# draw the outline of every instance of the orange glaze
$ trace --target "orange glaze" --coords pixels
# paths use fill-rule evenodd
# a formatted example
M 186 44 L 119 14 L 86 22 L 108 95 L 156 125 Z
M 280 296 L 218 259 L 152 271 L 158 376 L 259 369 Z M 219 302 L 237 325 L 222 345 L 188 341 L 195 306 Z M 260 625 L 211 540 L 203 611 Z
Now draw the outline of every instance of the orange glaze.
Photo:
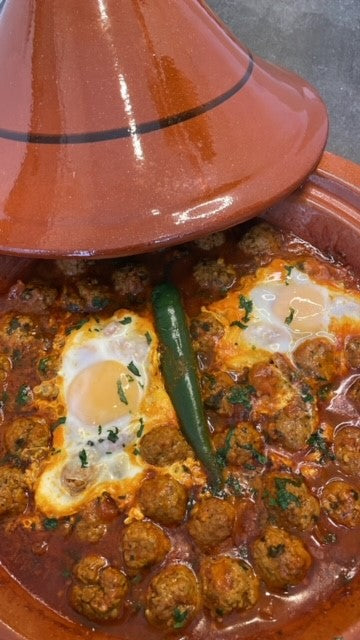
M 0 444 L 3 464 L 18 464 L 5 448 L 4 435 L 6 427 L 17 415 L 33 415 L 34 388 L 47 378 L 39 370 L 39 359 L 54 356 L 54 367 L 56 372 L 66 330 L 76 325 L 89 314 L 107 318 L 118 308 L 132 308 L 141 315 L 151 317 L 150 298 L 151 284 L 161 280 L 163 271 L 170 274 L 182 291 L 187 312 L 190 319 L 216 298 L 200 292 L 191 270 L 200 259 L 223 257 L 235 267 L 237 278 L 256 270 L 255 262 L 236 246 L 242 229 L 230 231 L 224 245 L 205 252 L 192 245 L 141 258 L 151 271 L 151 283 L 147 286 L 142 300 L 132 307 L 113 292 L 109 284 L 112 271 L 117 265 L 110 261 L 89 265 L 88 274 L 108 286 L 109 303 L 104 311 L 77 313 L 62 310 L 56 301 L 49 310 L 40 311 L 25 300 L 2 298 L 3 315 L 0 321 L 0 337 L 1 353 L 11 359 L 12 367 L 0 380 L 3 387 L 3 419 Z M 58 612 L 88 627 L 105 630 L 111 635 L 129 640 L 143 636 L 150 640 L 164 638 L 163 632 L 150 626 L 144 617 L 145 595 L 148 584 L 160 567 L 156 566 L 147 571 L 140 582 L 132 579 L 123 619 L 110 623 L 93 623 L 78 614 L 69 605 L 68 596 L 74 563 L 87 554 L 103 554 L 113 566 L 124 569 L 121 547 L 122 528 L 129 509 L 137 503 L 125 500 L 123 510 L 119 501 L 107 520 L 107 533 L 97 542 L 83 542 L 74 534 L 77 516 L 60 519 L 52 531 L 44 528 L 44 514 L 37 513 L 31 494 L 26 513 L 18 516 L 3 516 L 0 521 L 1 532 L 0 561 L 24 586 Z M 222 619 L 212 619 L 204 609 L 186 629 L 173 630 L 170 636 L 201 640 L 205 638 L 249 640 L 261 637 L 280 637 L 288 624 L 310 613 L 316 601 L 325 602 L 340 596 L 360 569 L 358 549 L 358 528 L 339 527 L 323 512 L 311 532 L 291 531 L 304 541 L 313 558 L 313 564 L 304 581 L 284 591 L 269 591 L 262 582 L 260 599 L 255 606 L 245 612 L 234 612 Z M 267 516 L 262 500 L 261 477 L 269 467 L 270 463 L 246 470 L 233 467 L 226 471 L 236 477 L 245 489 L 244 495 L 228 497 L 237 511 L 233 537 L 222 542 L 213 553 L 226 553 L 252 564 L 251 544 L 263 529 Z M 320 497 L 323 486 L 332 478 L 343 479 L 360 487 L 359 479 L 347 476 L 333 458 L 320 463 L 321 452 L 308 446 L 300 451 L 290 452 L 274 442 L 265 442 L 264 456 L 271 462 L 271 470 L 287 470 L 302 474 L 312 492 Z M 359 372 L 347 369 L 343 361 L 338 375 L 331 383 L 330 392 L 318 400 L 318 422 L 332 454 L 332 438 L 343 424 L 356 424 L 358 411 L 346 398 L 346 389 Z M 319 283 L 337 285 L 340 279 L 349 290 L 358 290 L 358 281 L 346 268 L 322 256 L 297 239 L 284 235 L 279 253 L 261 258 L 263 265 L 269 258 L 280 257 L 288 263 L 303 262 Z M 162 566 L 183 561 L 197 573 L 202 555 L 187 533 L 186 520 L 182 525 L 163 528 L 171 539 L 172 547 Z M 209 426 L 217 433 L 233 427 L 246 417 L 243 405 L 232 405 L 232 412 L 221 414 L 212 409 L 208 410 Z M 35 276 L 61 289 L 66 283 L 75 286 L 77 277 L 66 280 L 54 263 L 39 263 L 35 268 Z M 36 415 L 43 417 L 52 425 L 63 413 L 63 407 L 56 400 L 51 404 L 39 401 L 36 405 Z M 23 313 L 34 323 L 21 340 L 16 331 L 8 331 L 9 321 Z M 337 347 L 342 353 L 344 337 L 356 327 L 347 322 L 338 339 Z M 23 385 L 30 388 L 28 403 L 19 404 L 19 389 Z M 188 493 L 195 501 L 202 491 L 201 482 Z M 266 416 L 255 421 L 260 432 L 266 427 Z M 241 371 L 230 371 L 230 380 L 241 380 Z M 318 385 L 313 380 L 312 393 L 316 396 Z M 41 473 L 41 460 L 33 473 Z M 199 354 L 200 370 L 205 365 Z

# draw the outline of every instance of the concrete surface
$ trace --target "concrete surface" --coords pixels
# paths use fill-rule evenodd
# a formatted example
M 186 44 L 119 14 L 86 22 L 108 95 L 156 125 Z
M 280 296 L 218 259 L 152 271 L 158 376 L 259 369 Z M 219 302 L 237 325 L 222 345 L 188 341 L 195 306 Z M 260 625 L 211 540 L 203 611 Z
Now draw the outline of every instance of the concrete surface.
M 209 4 L 231 28 L 238 38 L 248 45 L 253 52 L 275 63 L 285 66 L 306 78 L 318 89 L 328 107 L 330 118 L 330 134 L 327 149 L 360 163 L 360 0 L 207 0 Z

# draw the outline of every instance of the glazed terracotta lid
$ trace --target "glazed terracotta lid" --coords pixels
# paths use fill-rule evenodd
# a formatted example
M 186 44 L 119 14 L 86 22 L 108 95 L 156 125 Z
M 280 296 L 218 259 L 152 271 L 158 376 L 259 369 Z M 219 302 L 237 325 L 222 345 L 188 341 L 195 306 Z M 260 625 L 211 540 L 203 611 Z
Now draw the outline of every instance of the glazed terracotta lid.
M 22 255 L 90 255 L 107 256 L 137 253 L 185 240 L 240 222 L 271 204 L 298 186 L 317 164 L 326 142 L 328 126 L 326 109 L 315 90 L 306 81 L 255 56 L 235 40 L 201 0 L 76 0 L 1 0 L 0 5 L 0 252 Z

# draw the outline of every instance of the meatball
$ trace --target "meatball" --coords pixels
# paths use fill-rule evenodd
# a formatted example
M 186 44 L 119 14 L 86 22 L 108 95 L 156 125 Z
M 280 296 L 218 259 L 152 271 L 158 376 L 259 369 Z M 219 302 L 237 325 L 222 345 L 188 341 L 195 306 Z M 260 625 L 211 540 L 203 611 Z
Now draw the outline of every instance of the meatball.
M 22 309 L 27 308 L 36 312 L 43 311 L 52 305 L 56 300 L 58 293 L 56 289 L 48 286 L 41 282 L 29 282 L 26 284 L 19 280 L 16 284 L 13 285 L 9 291 L 8 296 L 14 302 L 18 302 L 17 306 Z
M 191 513 L 188 523 L 188 529 L 190 534 L 196 543 L 202 550 L 207 551 L 224 541 L 232 535 L 235 518 L 235 511 L 232 505 L 223 499 L 212 497 L 203 498 L 200 503 L 196 504 Z
M 224 463 L 237 466 L 254 467 L 254 465 L 267 463 L 264 454 L 264 445 L 263 438 L 253 425 L 247 422 L 241 422 L 235 428 L 231 429 L 226 433 L 218 433 L 214 438 L 214 443 L 218 450 L 218 456 Z
M 80 514 L 80 519 L 76 522 L 74 530 L 78 538 L 83 542 L 87 542 L 94 543 L 99 541 L 107 532 L 107 524 L 113 520 L 118 514 L 115 502 L 111 498 L 106 495 L 103 495 L 90 502 Z
M 220 246 L 224 243 L 226 238 L 224 232 L 217 232 L 199 239 L 194 242 L 200 249 L 205 251 L 209 251 Z
M 110 301 L 110 293 L 108 287 L 98 283 L 98 280 L 94 278 L 89 278 L 77 281 L 77 286 L 80 297 L 83 302 L 82 307 L 87 311 L 101 311 L 109 305 Z
M 250 608 L 255 604 L 259 597 L 259 581 L 252 569 L 246 565 L 241 563 L 237 560 L 226 556 L 218 556 L 220 557 L 207 558 L 201 563 L 200 574 L 199 574 L 202 590 L 204 606 L 210 610 L 211 614 L 215 617 L 221 617 L 228 614 L 234 610 L 242 610 Z
M 167 629 L 179 629 L 183 628 L 189 624 L 196 614 L 200 605 L 200 596 L 197 580 L 193 572 L 185 565 L 178 564 L 168 566 L 157 574 L 151 581 L 147 593 L 145 614 L 148 621 L 153 625 Z
M 327 338 L 315 338 L 302 342 L 293 353 L 294 361 L 297 367 L 302 370 L 305 376 L 321 381 L 330 381 L 336 376 L 338 368 L 338 360 L 335 347 Z
M 255 565 L 261 577 L 269 588 L 281 589 L 293 585 L 297 584 L 303 580 L 312 563 L 312 558 L 302 541 L 298 538 L 275 526 L 268 526 L 263 535 L 254 542 L 252 549 Z
M 309 530 L 315 523 L 319 516 L 320 510 L 319 504 L 317 499 L 310 491 L 302 478 L 288 473 L 272 472 L 265 477 L 263 485 L 263 498 L 268 511 L 278 524 L 285 527 L 293 527 L 302 531 Z
M 194 349 L 197 351 L 205 352 L 213 350 L 217 342 L 221 339 L 224 334 L 224 327 L 213 314 L 206 312 L 202 312 L 190 322 L 190 332 L 193 342 Z
M 16 419 L 7 426 L 5 433 L 5 444 L 9 452 L 23 460 L 29 462 L 42 457 L 47 453 L 51 436 L 49 427 L 43 419 L 35 417 L 22 417 Z
M 345 357 L 347 365 L 351 368 L 356 369 L 360 368 L 360 336 L 352 336 L 346 341 L 345 350 Z
M 141 265 L 125 265 L 113 272 L 112 279 L 115 290 L 119 297 L 125 301 L 137 303 L 144 301 L 146 294 L 146 288 L 149 283 L 149 275 L 145 266 Z
M 145 479 L 141 485 L 138 494 L 138 499 L 142 510 L 145 516 L 161 524 L 166 525 L 178 524 L 183 520 L 186 512 L 187 502 L 187 493 L 185 489 L 179 482 L 168 475 L 159 475 L 153 478 Z
M 107 561 L 104 557 L 97 555 L 90 555 L 83 558 L 74 568 L 74 575 L 79 581 L 72 586 L 70 594 L 70 603 L 75 610 L 89 619 L 95 621 L 103 621 L 118 619 L 122 613 L 124 601 L 128 590 L 128 582 L 126 576 L 116 568 L 109 566 Z
M 347 473 L 360 476 L 360 429 L 356 427 L 346 427 L 337 432 L 334 439 L 335 456 L 342 469 Z
M 355 408 L 359 413 L 360 411 L 360 378 L 357 378 L 354 383 L 350 386 L 348 393 L 348 397 L 353 404 Z
M 260 223 L 250 229 L 241 239 L 238 244 L 239 248 L 247 254 L 253 256 L 261 260 L 265 257 L 268 258 L 279 250 L 281 241 L 280 232 L 266 223 Z
M 213 295 L 226 294 L 227 290 L 235 283 L 236 278 L 236 274 L 233 267 L 225 264 L 223 259 L 219 259 L 215 261 L 203 261 L 197 264 L 194 268 L 194 276 L 195 280 L 203 292 L 208 292 Z
M 142 458 L 149 464 L 162 467 L 173 464 L 175 462 L 184 460 L 191 455 L 191 449 L 177 428 L 165 425 L 156 427 L 144 435 L 141 441 L 140 450 Z
M 57 266 L 62 272 L 65 276 L 74 277 L 85 274 L 87 270 L 89 264 L 86 260 L 74 258 L 75 259 L 65 259 L 57 260 L 56 263 Z
M 257 409 L 264 413 L 272 413 L 281 408 L 284 404 L 284 398 L 290 393 L 291 389 L 289 382 L 280 370 L 274 365 L 270 363 L 256 363 L 251 369 L 249 373 L 249 383 L 255 388 L 257 395 Z
M 234 406 L 229 400 L 233 387 L 234 389 L 233 381 L 227 373 L 219 371 L 215 374 L 211 373 L 204 373 L 201 378 L 201 384 L 203 401 L 206 409 L 214 411 L 220 415 L 231 416 L 234 411 Z
M 170 541 L 168 537 L 161 528 L 150 522 L 144 521 L 134 521 L 125 528 L 123 538 L 123 551 L 124 561 L 127 572 L 131 575 L 137 574 L 144 569 L 153 565 L 161 562 L 169 551 L 171 547 Z
M 25 482 L 24 476 L 20 470 L 9 466 L 0 466 L 0 515 L 7 514 L 12 515 L 22 513 L 26 508 L 28 500 L 27 491 L 27 486 Z
M 311 408 L 304 402 L 300 396 L 296 396 L 286 406 L 269 418 L 267 425 L 264 428 L 268 437 L 274 442 L 279 444 L 290 451 L 297 451 L 302 449 L 307 446 L 309 438 L 316 428 L 316 422 Z
M 342 481 L 333 481 L 325 486 L 321 498 L 321 505 L 329 517 L 338 524 L 351 528 L 360 525 L 360 490 L 355 486 L 349 483 Z

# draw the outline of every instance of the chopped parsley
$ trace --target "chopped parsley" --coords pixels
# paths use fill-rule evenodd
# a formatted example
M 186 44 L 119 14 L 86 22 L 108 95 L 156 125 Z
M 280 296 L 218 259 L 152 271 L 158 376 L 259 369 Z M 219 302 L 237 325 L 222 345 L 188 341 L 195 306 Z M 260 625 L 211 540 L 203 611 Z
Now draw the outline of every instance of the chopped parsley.
M 100 425 L 98 425 L 98 435 L 100 435 L 102 431 L 102 426 Z
M 268 501 L 269 506 L 279 507 L 283 510 L 285 510 L 293 503 L 297 506 L 301 506 L 301 502 L 300 497 L 287 490 L 287 485 L 290 485 L 298 487 L 301 485 L 301 480 L 294 480 L 287 478 L 276 477 L 275 482 L 276 496 L 274 497 L 266 490 L 263 497 Z
M 131 582 L 136 585 L 140 583 L 142 579 L 142 575 L 140 574 L 138 574 L 131 578 Z
M 7 330 L 7 334 L 10 335 L 14 333 L 15 331 L 21 327 L 21 324 L 18 318 L 17 317 L 13 317 L 10 322 Z
M 231 445 L 231 441 L 235 431 L 235 428 L 233 428 L 228 431 L 225 441 L 224 446 L 217 451 L 216 456 L 217 461 L 220 467 L 225 467 L 227 463 L 227 457 L 230 450 Z
M 285 318 L 284 322 L 288 325 L 290 325 L 294 318 L 295 311 L 296 310 L 292 307 L 289 308 L 289 313 L 287 317 Z
M 140 450 L 138 448 L 134 448 L 133 453 L 135 455 L 140 455 Z
M 87 454 L 84 448 L 78 453 L 81 464 L 81 468 L 85 468 L 88 467 L 88 463 Z
M 173 612 L 173 628 L 176 629 L 181 629 L 186 623 L 188 616 L 188 611 L 186 610 L 182 611 L 179 607 L 176 607 Z
M 247 327 L 248 326 L 240 321 L 234 321 L 230 323 L 230 326 L 236 326 L 242 329 L 246 329 Z
M 226 485 L 230 492 L 234 494 L 235 496 L 239 496 L 243 495 L 245 490 L 244 488 L 237 477 L 231 474 L 230 474 L 226 480 Z
M 324 438 L 322 429 L 318 430 L 311 435 L 307 441 L 307 444 L 315 450 L 319 451 L 321 455 L 320 458 L 320 462 L 323 463 L 327 461 L 336 459 L 334 455 L 330 449 L 329 444 Z
M 263 465 L 267 464 L 268 460 L 267 457 L 262 454 L 250 443 L 248 444 L 242 445 L 241 448 L 247 450 L 251 453 L 253 458 L 261 464 Z
M 123 388 L 122 385 L 121 380 L 118 380 L 117 383 L 117 389 L 118 395 L 121 401 L 122 402 L 127 405 L 128 405 L 128 401 Z
M 16 348 L 12 351 L 11 358 L 12 360 L 14 365 L 20 361 L 22 357 L 22 352 L 20 349 Z
M 108 431 L 108 434 L 107 439 L 113 443 L 114 443 L 119 439 L 118 435 L 119 431 L 118 427 L 114 427 L 114 430 L 110 429 L 106 430 Z
M 132 322 L 132 318 L 128 316 L 125 317 L 121 320 L 119 322 L 120 324 L 125 325 L 130 324 Z
M 331 385 L 329 384 L 327 385 L 325 385 L 319 389 L 318 393 L 318 397 L 322 400 L 326 400 L 331 390 Z
M 57 519 L 55 518 L 45 518 L 43 521 L 43 525 L 45 529 L 49 531 L 54 530 L 57 528 L 59 523 Z
M 144 422 L 142 417 L 140 417 L 140 421 L 139 419 L 140 424 L 139 428 L 136 434 L 137 438 L 141 438 L 144 430 Z
M 15 401 L 19 406 L 24 406 L 26 405 L 31 401 L 32 397 L 31 390 L 29 386 L 24 384 L 22 385 L 21 385 L 18 391 Z
M 95 443 L 91 440 L 88 440 L 87 443 L 88 446 L 94 446 Z
M 49 358 L 47 357 L 39 359 L 38 368 L 39 372 L 43 374 L 47 374 L 48 373 L 49 365 Z
M 337 542 L 337 537 L 335 533 L 329 532 L 324 536 L 323 541 L 326 544 L 333 544 Z
M 268 556 L 272 558 L 276 558 L 283 554 L 285 550 L 285 545 L 283 544 L 279 544 L 277 545 L 268 547 Z
M 146 330 L 145 337 L 148 345 L 150 345 L 152 341 L 152 338 L 149 332 L 147 331 Z
M 63 417 L 59 417 L 51 426 L 51 430 L 54 431 L 57 427 L 66 422 L 66 416 L 61 416 Z
M 289 278 L 291 277 L 291 273 L 294 268 L 295 268 L 294 265 L 285 265 L 284 268 L 287 274 L 286 277 L 285 281 L 285 285 L 289 285 Z
M 109 299 L 96 296 L 92 299 L 91 304 L 93 308 L 100 311 L 106 308 L 109 304 Z
M 127 367 L 131 373 L 132 373 L 136 376 L 140 377 L 140 373 L 138 368 L 136 366 L 132 360 L 128 365 Z
M 245 314 L 243 319 L 244 323 L 245 323 L 249 322 L 250 318 L 250 313 L 252 312 L 253 308 L 253 301 L 245 296 L 241 295 L 239 299 L 239 307 L 245 311 Z
M 66 330 L 65 333 L 67 335 L 71 334 L 74 330 L 78 330 L 82 328 L 88 321 L 88 318 L 84 318 L 74 325 L 69 326 Z
M 314 402 L 314 398 L 309 387 L 307 386 L 303 386 L 301 393 L 302 400 L 307 403 L 310 402 Z
M 232 404 L 239 404 L 243 405 L 246 409 L 251 410 L 252 406 L 251 401 L 251 396 L 256 393 L 256 389 L 251 385 L 245 385 L 241 386 L 238 386 L 231 389 L 228 397 L 228 401 Z

